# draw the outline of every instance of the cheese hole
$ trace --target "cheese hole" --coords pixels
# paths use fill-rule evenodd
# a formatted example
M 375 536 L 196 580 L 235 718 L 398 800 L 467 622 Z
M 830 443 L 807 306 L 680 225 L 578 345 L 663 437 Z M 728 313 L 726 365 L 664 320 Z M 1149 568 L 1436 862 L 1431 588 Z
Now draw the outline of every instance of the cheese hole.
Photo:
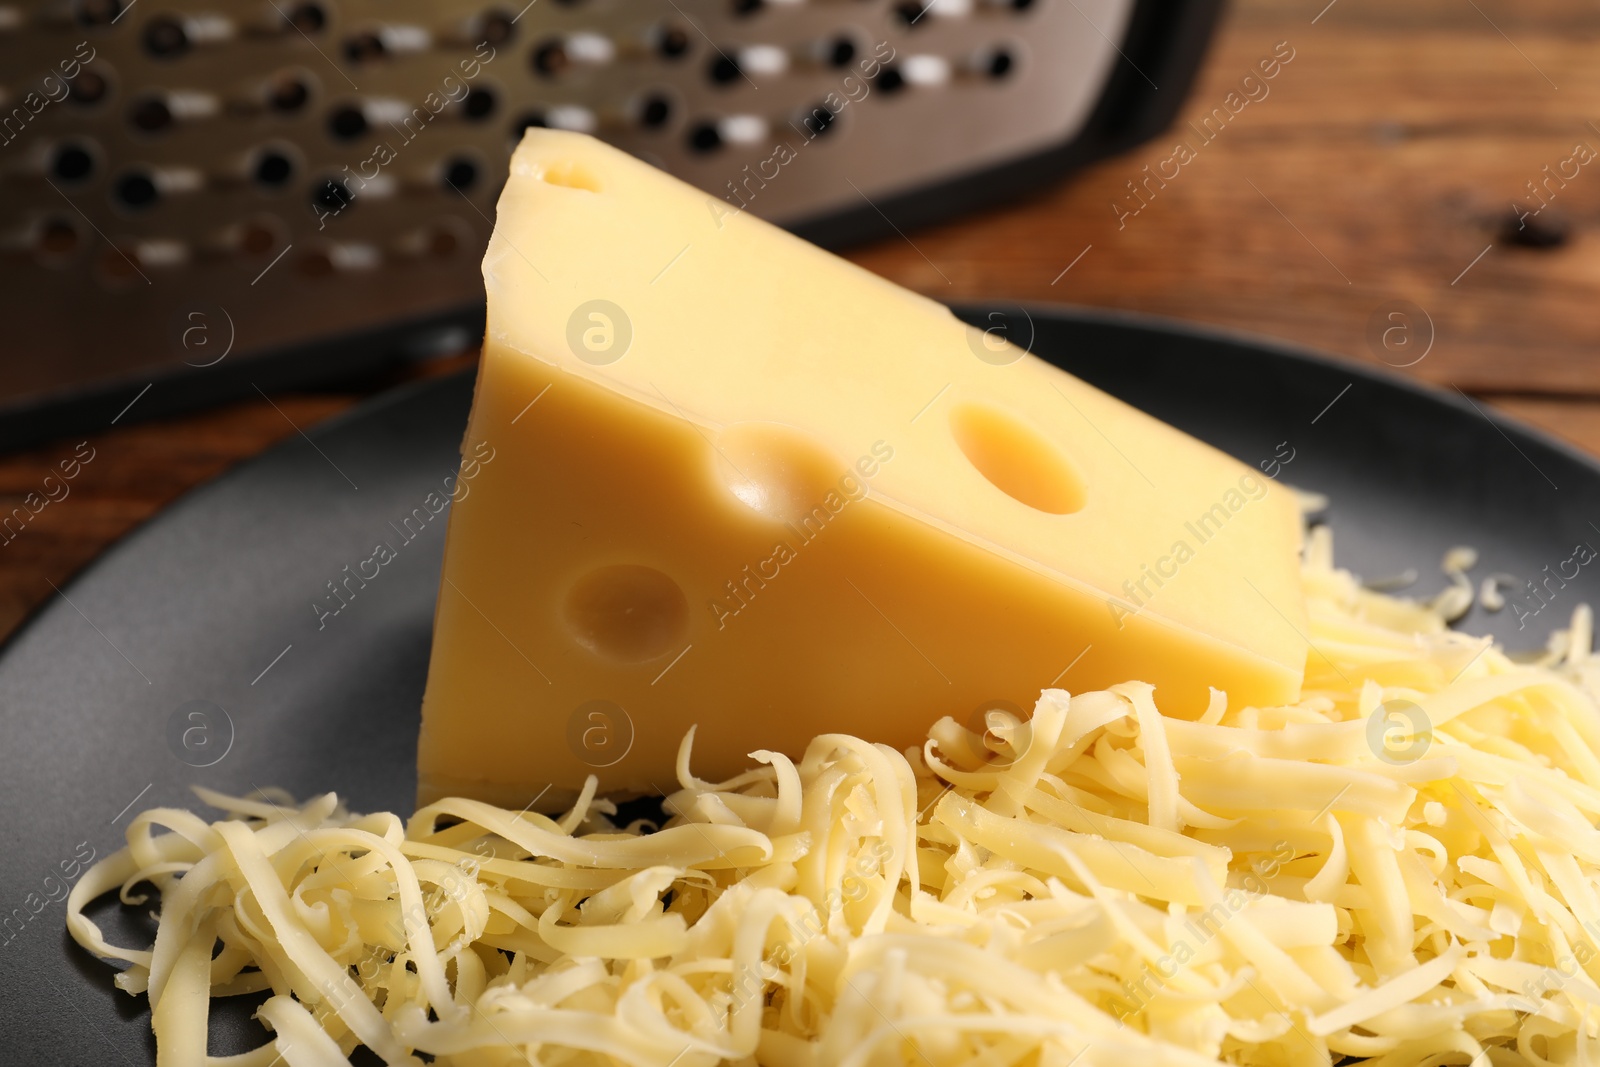
M 589 170 L 580 164 L 569 162 L 556 162 L 545 165 L 539 178 L 548 184 L 598 193 L 602 190 L 598 178 Z
M 605 566 L 588 572 L 575 583 L 565 601 L 565 622 L 576 643 L 601 658 L 624 663 L 640 663 L 682 649 L 688 629 L 688 602 L 680 586 L 663 572 L 646 566 L 626 564 Z
M 1038 431 L 1009 414 L 984 406 L 969 404 L 957 407 L 950 416 L 951 431 L 961 451 L 985 479 L 1012 498 L 1028 506 L 1050 514 L 1068 514 L 1083 508 L 1086 490 L 1081 475 L 1060 451 Z
M 734 424 L 722 432 L 716 440 L 717 466 L 721 481 L 737 500 L 753 511 L 775 522 L 826 522 L 847 497 L 859 497 L 864 490 L 862 483 L 813 439 L 798 430 L 776 423 L 751 422 Z

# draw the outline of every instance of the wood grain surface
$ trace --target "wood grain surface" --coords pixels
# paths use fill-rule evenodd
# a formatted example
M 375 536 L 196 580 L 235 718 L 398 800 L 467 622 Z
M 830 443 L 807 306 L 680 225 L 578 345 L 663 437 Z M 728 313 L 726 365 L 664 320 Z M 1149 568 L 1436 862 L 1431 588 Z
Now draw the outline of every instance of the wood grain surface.
M 1423 358 L 1399 373 L 1469 392 L 1600 455 L 1600 63 L 1600 6 L 1569 0 L 1238 0 L 1229 13 L 1182 119 L 1163 136 L 1025 202 L 859 249 L 850 258 L 879 274 L 941 300 L 1009 299 L 1104 306 L 1177 317 L 1267 335 L 1367 363 L 1407 361 L 1381 341 L 1392 312 L 1404 311 L 1407 343 L 1432 340 Z M 77 452 L 94 456 L 23 529 L 0 543 L 0 634 L 7 633 L 112 542 L 195 484 L 396 382 L 392 375 L 313 395 L 273 396 L 196 415 L 127 427 L 0 458 L 0 513 L 19 505 Z M 1263 88 L 1240 81 L 1275 51 L 1293 56 Z M 442 374 L 471 363 L 465 355 L 414 371 Z
M 1152 142 L 1100 165 L 1027 204 L 931 229 L 860 252 L 857 263 L 941 300 L 999 296 L 1126 308 L 1265 333 L 1368 362 L 1378 362 L 1366 340 L 1369 317 L 1395 300 L 1409 300 L 1431 317 L 1436 341 L 1426 358 L 1406 373 L 1470 391 L 1600 396 L 1600 316 L 1593 307 L 1600 271 L 1600 66 L 1595 61 L 1600 9 L 1575 3 L 1491 3 L 1487 0 L 1326 1 L 1248 0 L 1236 4 L 1179 123 Z M 1294 56 L 1236 116 L 1225 111 L 1227 96 L 1281 41 Z M 1162 165 L 1183 142 L 1196 157 L 1182 166 Z M 1587 165 L 1568 162 L 1579 144 L 1595 156 Z M 1201 126 L 1216 107 L 1229 121 Z

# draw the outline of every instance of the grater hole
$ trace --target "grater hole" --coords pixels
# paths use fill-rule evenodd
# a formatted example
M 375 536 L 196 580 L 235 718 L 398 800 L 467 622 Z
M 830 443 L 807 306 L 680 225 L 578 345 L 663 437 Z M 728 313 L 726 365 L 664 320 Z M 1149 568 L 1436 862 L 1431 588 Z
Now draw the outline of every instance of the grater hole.
M 855 59 L 857 52 L 856 44 L 850 37 L 841 35 L 827 44 L 825 53 L 828 64 L 837 68 L 848 66 Z
M 460 238 L 449 226 L 439 225 L 432 228 L 426 237 L 426 248 L 427 254 L 436 259 L 447 259 L 454 255 L 460 247 L 461 243 Z
M 278 235 L 270 224 L 257 220 L 246 223 L 240 231 L 237 248 L 247 256 L 259 257 L 272 250 L 278 242 Z
M 313 278 L 324 278 L 334 274 L 335 266 L 333 259 L 325 249 L 315 249 L 308 253 L 298 261 L 298 268 L 305 276 Z
M 892 95 L 898 93 L 906 87 L 906 78 L 896 67 L 883 67 L 877 78 L 877 86 L 883 93 Z
M 678 59 L 688 52 L 690 44 L 688 33 L 679 27 L 669 26 L 659 29 L 656 38 L 656 49 L 661 56 L 668 59 Z
M 73 183 L 85 180 L 92 175 L 94 168 L 94 157 L 90 150 L 82 144 L 70 142 L 58 147 L 52 160 L 51 169 L 56 179 L 66 183 Z
M 903 0 L 895 4 L 893 10 L 895 16 L 900 22 L 909 27 L 921 26 L 921 20 L 928 11 L 920 0 Z
M 672 107 L 671 100 L 662 93 L 653 93 L 643 98 L 638 111 L 638 120 L 641 125 L 648 128 L 659 128 L 667 124 L 671 117 Z
M 146 23 L 143 35 L 143 42 L 146 49 L 153 57 L 166 59 L 175 58 L 187 52 L 191 43 L 186 29 L 179 20 L 170 16 L 159 16 Z
M 995 50 L 989 58 L 985 66 L 985 72 L 990 78 L 998 80 L 1005 78 L 1011 74 L 1015 67 L 1015 58 L 1009 50 L 1001 48 Z
M 329 178 L 313 189 L 312 200 L 313 212 L 320 215 L 324 213 L 337 214 L 353 202 L 354 196 L 345 182 L 338 178 Z
M 1034 0 L 1010 0 L 1010 5 L 1013 10 L 1019 12 L 1028 10 L 1034 6 Z
M 48 261 L 59 261 L 71 255 L 79 247 L 80 237 L 78 229 L 70 220 L 60 217 L 54 217 L 45 221 L 34 233 L 34 251 L 42 259 Z
M 548 120 L 544 112 L 535 110 L 523 113 L 516 121 L 513 126 L 513 134 L 519 136 L 529 128 L 548 128 Z
M 329 129 L 332 135 L 343 140 L 349 140 L 358 137 L 367 131 L 368 123 L 365 115 L 361 109 L 351 104 L 336 109 L 329 117 Z
M 123 6 L 120 0 L 79 0 L 74 6 L 77 20 L 81 25 L 87 26 L 108 25 L 117 19 L 122 12 Z
M 464 157 L 457 157 L 446 162 L 442 172 L 442 178 L 446 187 L 464 193 L 478 182 L 479 170 L 475 162 Z
M 140 274 L 138 249 L 130 247 L 123 247 L 113 244 L 104 249 L 100 257 L 99 268 L 104 279 L 113 284 L 129 283 Z
M 158 132 L 172 126 L 173 116 L 165 100 L 156 95 L 147 95 L 134 102 L 129 111 L 129 118 L 132 125 L 144 132 Z
M 253 172 L 256 183 L 267 188 L 279 188 L 286 184 L 293 176 L 294 168 L 293 162 L 287 154 L 274 149 L 269 149 L 262 152 L 257 158 Z
M 496 109 L 497 101 L 495 94 L 491 91 L 483 88 L 475 88 L 470 90 L 464 98 L 461 106 L 464 116 L 471 121 L 481 121 L 490 117 Z
M 546 77 L 554 77 L 564 72 L 570 65 L 570 58 L 563 43 L 558 40 L 551 40 L 540 44 L 535 49 L 532 56 L 532 64 L 535 71 Z
M 732 0 L 731 4 L 734 15 L 744 17 L 751 16 L 761 11 L 765 5 L 763 0 Z
M 287 17 L 290 27 L 303 33 L 316 33 L 325 28 L 328 20 L 323 7 L 317 3 L 301 3 L 292 8 Z
M 159 190 L 154 180 L 148 173 L 141 170 L 125 172 L 115 183 L 114 194 L 117 201 L 124 207 L 135 210 L 140 210 L 150 207 L 159 199 Z
M 515 17 L 502 10 L 496 9 L 484 13 L 479 19 L 477 36 L 490 45 L 501 45 L 509 41 L 515 32 Z
M 689 133 L 688 142 L 691 149 L 701 153 L 709 153 L 720 149 L 724 143 L 716 124 L 711 122 L 703 122 L 696 125 Z
M 70 84 L 69 97 L 74 103 L 81 105 L 91 105 L 97 103 L 105 97 L 109 90 L 108 80 L 97 71 L 91 68 L 84 68 Z
M 837 120 L 837 114 L 823 103 L 819 103 L 808 112 L 803 113 L 800 117 L 800 123 L 812 138 L 819 137 L 828 133 Z
M 383 58 L 387 52 L 386 46 L 378 34 L 368 31 L 352 35 L 344 42 L 344 52 L 347 58 L 353 62 L 367 62 Z
M 737 61 L 725 54 L 720 54 L 711 61 L 708 70 L 709 77 L 714 84 L 725 85 L 732 83 L 741 77 L 742 71 Z
M 300 110 L 308 103 L 311 93 L 310 88 L 305 79 L 297 74 L 285 73 L 274 77 L 267 87 L 267 102 L 273 110 L 284 113 L 290 113 Z

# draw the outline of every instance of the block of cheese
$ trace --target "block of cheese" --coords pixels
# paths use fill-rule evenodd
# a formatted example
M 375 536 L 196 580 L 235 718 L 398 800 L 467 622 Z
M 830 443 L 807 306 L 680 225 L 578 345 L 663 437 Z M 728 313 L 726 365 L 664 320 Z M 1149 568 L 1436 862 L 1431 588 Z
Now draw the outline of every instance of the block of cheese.
M 458 495 L 449 526 L 420 740 L 418 789 L 424 802 L 451 793 L 544 810 L 566 804 L 592 772 L 608 793 L 670 792 L 681 738 L 695 724 L 694 773 L 713 780 L 739 772 L 759 748 L 799 756 L 813 735 L 843 730 L 901 748 L 919 743 L 941 715 L 979 726 L 989 706 L 1030 709 L 1045 686 L 1079 691 L 1142 678 L 1168 714 L 1197 715 L 1215 686 L 1237 704 L 1296 699 L 1307 652 L 1297 567 L 1301 524 L 1293 493 L 1221 453 L 958 320 L 943 305 L 901 289 L 584 135 L 531 129 L 516 151 L 486 258 L 487 334 L 466 441 L 471 491 Z

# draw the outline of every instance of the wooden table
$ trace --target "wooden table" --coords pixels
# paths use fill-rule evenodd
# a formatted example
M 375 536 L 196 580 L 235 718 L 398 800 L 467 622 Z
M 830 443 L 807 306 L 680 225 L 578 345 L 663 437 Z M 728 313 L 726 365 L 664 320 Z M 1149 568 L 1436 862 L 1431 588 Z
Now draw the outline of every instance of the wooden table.
M 1600 214 L 1600 7 L 1568 0 L 1237 0 L 1226 21 L 1185 115 L 1171 132 L 1032 201 L 860 249 L 851 257 L 873 271 L 942 300 L 1003 299 L 1067 302 L 1152 312 L 1266 334 L 1370 364 L 1379 359 L 1368 338 L 1370 321 L 1404 300 L 1424 310 L 1435 337 L 1426 358 L 1400 373 L 1468 392 L 1600 454 L 1600 246 L 1592 232 Z M 285 395 L 183 418 L 121 428 L 90 438 L 96 459 L 0 553 L 0 632 L 4 634 L 114 540 L 189 488 L 393 382 L 389 378 L 313 395 Z M 1279 41 L 1294 51 L 1264 98 L 1249 104 L 1169 180 L 1129 189 L 1171 156 L 1177 140 L 1201 141 L 1187 121 L 1199 123 Z M 0 459 L 0 507 L 9 512 L 75 449 L 70 442 Z M 422 372 L 437 373 L 470 364 L 469 355 Z

